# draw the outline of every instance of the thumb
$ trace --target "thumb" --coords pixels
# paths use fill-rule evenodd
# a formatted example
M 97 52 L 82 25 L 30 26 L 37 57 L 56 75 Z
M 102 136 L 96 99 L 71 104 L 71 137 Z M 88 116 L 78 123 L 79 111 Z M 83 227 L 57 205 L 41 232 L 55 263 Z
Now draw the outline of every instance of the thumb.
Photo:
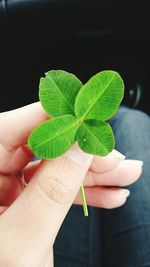
M 43 160 L 27 187 L 20 196 L 1 217 L 1 218 L 5 225 L 6 221 L 8 229 L 7 234 L 10 232 L 12 238 L 8 238 L 14 243 L 13 240 L 15 240 L 16 247 L 15 250 L 16 256 L 23 251 L 24 257 L 29 249 L 33 252 L 34 258 L 38 258 L 44 247 L 48 247 L 53 244 L 60 227 L 66 215 L 78 192 L 80 187 L 92 161 L 93 156 L 83 152 L 75 144 L 69 151 L 62 156 L 56 159 L 48 161 L 49 160 Z M 13 222 L 13 228 L 12 225 L 12 220 Z

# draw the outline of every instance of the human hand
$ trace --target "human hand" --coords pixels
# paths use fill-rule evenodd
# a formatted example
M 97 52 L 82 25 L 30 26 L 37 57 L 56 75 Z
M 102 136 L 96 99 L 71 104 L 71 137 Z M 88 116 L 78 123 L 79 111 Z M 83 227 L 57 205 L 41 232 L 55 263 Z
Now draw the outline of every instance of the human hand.
M 0 174 L 0 199 L 1 213 L 5 210 L 7 211 L 0 216 L 0 234 L 1 238 L 0 245 L 0 262 L 2 267 L 9 266 L 14 267 L 23 266 L 34 267 L 43 266 L 45 267 L 53 265 L 52 248 L 55 238 L 62 223 L 73 201 L 77 204 L 81 204 L 80 194 L 76 195 L 85 176 L 87 177 L 84 181 L 87 201 L 89 205 L 100 207 L 111 208 L 119 206 L 125 203 L 127 194 L 123 189 L 115 188 L 106 188 L 105 185 L 123 186 L 133 182 L 140 176 L 141 170 L 141 166 L 140 162 L 123 160 L 123 157 L 115 151 L 104 157 L 93 157 L 86 154 L 81 151 L 75 146 L 63 156 L 51 161 L 30 162 L 34 156 L 30 150 L 26 147 L 26 142 L 29 134 L 37 124 L 48 118 L 41 107 L 39 103 L 36 103 L 17 110 L 5 113 L 0 115 Z M 22 174 L 23 168 L 26 180 L 29 184 L 24 191 L 19 180 Z
M 1 172 L 0 181 L 0 213 L 7 209 L 22 191 L 23 189 L 19 181 L 22 174 L 23 168 L 26 179 L 27 184 L 32 178 L 39 165 L 39 161 L 34 162 L 30 162 L 34 156 L 32 152 L 26 147 L 26 142 L 30 131 L 39 123 L 48 118 L 48 116 L 41 107 L 39 102 L 22 108 L 0 114 L 0 174 Z M 94 157 L 88 172 L 84 181 L 85 188 L 88 205 L 97 206 L 95 207 L 112 208 L 117 207 L 123 204 L 126 200 L 125 196 L 128 192 L 118 188 L 108 188 L 104 186 L 126 186 L 136 181 L 140 176 L 142 168 L 142 162 L 134 160 L 124 160 L 125 157 L 114 149 L 107 157 Z M 77 204 L 81 204 L 80 192 L 74 201 Z

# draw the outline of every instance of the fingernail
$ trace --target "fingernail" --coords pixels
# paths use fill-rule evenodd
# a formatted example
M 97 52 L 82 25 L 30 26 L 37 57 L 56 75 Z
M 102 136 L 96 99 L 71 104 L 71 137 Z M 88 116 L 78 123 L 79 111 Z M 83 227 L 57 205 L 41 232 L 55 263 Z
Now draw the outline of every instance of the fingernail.
M 82 165 L 86 163 L 87 164 L 92 161 L 93 157 L 93 155 L 91 155 L 82 151 L 78 146 L 76 143 L 71 147 L 71 149 L 66 152 L 65 155 L 73 161 L 77 163 Z
M 137 166 L 141 166 L 142 168 L 143 164 L 143 161 L 140 160 L 127 160 L 127 162 L 130 161 L 131 164 Z
M 114 149 L 113 148 L 112 155 L 113 157 L 119 160 L 124 160 L 126 158 L 123 154 L 118 151 Z
M 123 193 L 127 199 L 128 196 L 129 198 L 130 192 L 128 189 L 123 189 Z

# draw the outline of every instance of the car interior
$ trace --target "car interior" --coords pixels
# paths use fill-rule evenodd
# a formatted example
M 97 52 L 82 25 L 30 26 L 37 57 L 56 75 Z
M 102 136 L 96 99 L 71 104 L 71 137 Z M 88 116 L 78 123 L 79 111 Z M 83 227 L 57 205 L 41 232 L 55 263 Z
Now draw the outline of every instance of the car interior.
M 150 66 L 150 10 L 148 7 L 149 1 L 125 0 L 127 1 L 111 0 L 11 0 L 0 0 L 0 48 L 1 52 L 0 61 L 0 87 L 1 93 L 0 108 L 0 112 L 11 110 L 33 102 L 38 101 L 38 88 L 40 77 L 49 70 L 54 69 L 61 69 L 75 74 L 84 83 L 93 75 L 102 70 L 115 70 L 119 72 L 125 83 L 125 94 L 122 103 L 132 108 L 137 108 L 149 113 L 150 109 L 148 94 L 149 88 Z

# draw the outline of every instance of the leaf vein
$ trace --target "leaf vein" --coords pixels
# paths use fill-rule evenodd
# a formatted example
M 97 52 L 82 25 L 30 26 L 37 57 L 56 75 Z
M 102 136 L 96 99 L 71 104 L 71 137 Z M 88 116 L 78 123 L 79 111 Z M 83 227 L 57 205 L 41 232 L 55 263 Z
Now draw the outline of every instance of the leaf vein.
M 94 136 L 95 139 L 102 144 L 103 148 L 106 149 L 105 145 L 103 144 L 101 140 L 99 140 L 97 136 L 92 132 L 86 124 L 85 122 L 84 124 L 83 124 L 88 131 L 89 131 L 92 136 Z
M 59 88 L 56 82 L 52 79 L 50 75 L 48 73 L 48 77 L 47 75 L 48 79 L 50 79 L 55 86 L 56 86 L 57 90 L 64 100 L 66 102 L 73 112 L 74 114 L 74 110 L 71 104 L 68 100 L 69 99 L 65 98 L 63 94 Z
M 85 118 L 89 113 L 93 107 L 99 100 L 100 96 L 101 98 L 102 96 L 105 92 L 106 88 L 111 84 L 113 79 L 114 79 L 115 74 L 116 75 L 115 72 L 112 78 L 108 84 L 107 83 L 107 87 L 106 85 L 103 92 L 98 98 L 97 100 L 96 98 L 96 100 L 93 104 L 86 112 L 83 116 L 83 119 L 85 119 Z
M 34 149 L 36 149 L 41 146 L 46 144 L 47 143 L 60 136 L 64 134 L 71 129 L 76 126 L 77 126 L 78 122 L 77 120 L 75 123 L 71 124 L 71 126 L 66 128 L 63 132 L 60 133 L 60 132 L 51 138 L 50 138 L 45 141 L 41 143 L 36 146 L 34 146 Z

